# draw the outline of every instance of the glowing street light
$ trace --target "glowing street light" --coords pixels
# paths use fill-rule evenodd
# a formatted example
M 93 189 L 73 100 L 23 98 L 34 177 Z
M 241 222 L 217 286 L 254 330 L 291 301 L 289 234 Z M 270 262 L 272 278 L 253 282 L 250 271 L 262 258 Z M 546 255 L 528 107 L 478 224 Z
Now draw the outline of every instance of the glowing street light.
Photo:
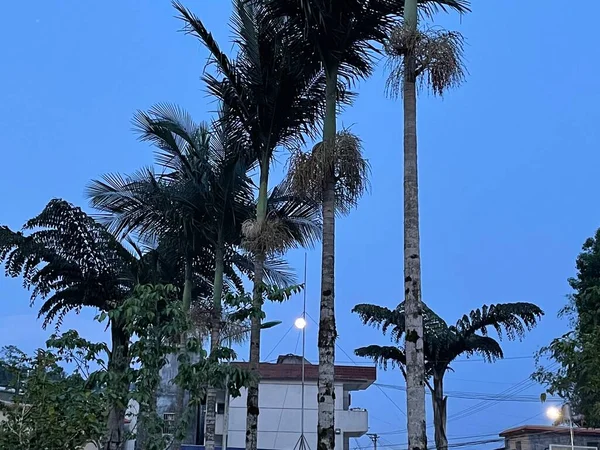
M 546 411 L 547 417 L 555 422 L 562 418 L 568 419 L 569 423 L 570 432 L 571 450 L 574 450 L 574 436 L 573 423 L 570 405 L 566 404 L 561 408 L 554 406 L 550 406 Z
M 546 411 L 546 416 L 550 419 L 554 421 L 555 421 L 559 420 L 562 416 L 562 414 L 561 409 L 555 406 L 550 406 Z
M 300 317 L 296 319 L 294 323 L 295 327 L 301 330 L 302 330 L 306 327 L 307 323 L 304 317 Z

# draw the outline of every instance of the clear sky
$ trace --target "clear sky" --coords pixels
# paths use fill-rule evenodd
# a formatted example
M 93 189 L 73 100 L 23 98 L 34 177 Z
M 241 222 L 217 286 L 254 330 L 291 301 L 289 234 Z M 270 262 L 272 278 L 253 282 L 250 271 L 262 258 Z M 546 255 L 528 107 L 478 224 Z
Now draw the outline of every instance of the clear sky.
M 572 9 L 557 1 L 486 0 L 474 2 L 473 13 L 462 18 L 441 16 L 435 22 L 462 32 L 466 38 L 467 83 L 441 100 L 422 94 L 419 103 L 420 196 L 424 300 L 450 323 L 484 303 L 528 301 L 541 305 L 547 314 L 540 326 L 521 343 L 503 343 L 507 359 L 490 366 L 478 360 L 456 363 L 447 378 L 447 390 L 495 393 L 511 388 L 536 397 L 542 388 L 523 381 L 534 371 L 533 351 L 563 332 L 566 325 L 555 317 L 569 290 L 566 279 L 574 274 L 574 261 L 584 240 L 600 226 L 596 184 L 599 162 L 598 106 L 596 32 L 600 3 L 587 0 Z M 174 102 L 188 109 L 197 120 L 209 120 L 215 107 L 199 79 L 207 54 L 193 38 L 178 32 L 180 26 L 168 1 L 112 0 L 101 2 L 31 0 L 26 2 L 4 2 L 0 14 L 0 142 L 2 169 L 0 180 L 0 223 L 16 228 L 40 211 L 50 199 L 57 196 L 87 207 L 82 190 L 89 180 L 111 171 L 128 173 L 152 161 L 151 148 L 136 141 L 129 122 L 134 112 L 158 102 Z M 372 192 L 350 216 L 337 222 L 336 301 L 339 337 L 338 361 L 350 364 L 354 347 L 388 341 L 373 330 L 362 328 L 349 310 L 357 303 L 370 302 L 394 307 L 402 298 L 402 189 L 401 104 L 384 98 L 385 70 L 379 69 L 371 79 L 359 85 L 360 97 L 339 121 L 361 136 L 372 167 Z M 487 402 L 482 410 L 474 409 L 479 401 L 449 397 L 449 437 L 451 442 L 495 438 L 500 430 L 520 423 L 546 423 L 541 404 L 534 402 Z M 19 280 L 0 279 L 0 345 L 15 344 L 28 351 L 42 345 L 49 332 L 43 332 Z M 369 408 L 371 432 L 381 433 L 383 446 L 402 449 L 406 442 L 403 392 L 393 389 L 372 387 L 368 392 L 352 396 L 354 405 Z M 263 359 L 299 350 L 297 331 L 288 329 L 301 311 L 300 297 L 282 307 L 269 308 L 269 318 L 283 320 L 284 324 L 263 334 Z M 228 0 L 187 0 L 228 51 Z M 308 313 L 318 320 L 320 251 L 309 252 Z M 86 337 L 103 339 L 103 328 L 91 322 L 92 311 L 67 319 L 64 328 L 77 327 Z M 309 321 L 307 346 L 308 359 L 317 360 L 316 326 Z M 404 386 L 401 373 L 378 371 L 379 384 Z M 292 252 L 290 262 L 302 273 L 303 252 Z M 370 443 L 365 437 L 358 442 L 364 448 Z

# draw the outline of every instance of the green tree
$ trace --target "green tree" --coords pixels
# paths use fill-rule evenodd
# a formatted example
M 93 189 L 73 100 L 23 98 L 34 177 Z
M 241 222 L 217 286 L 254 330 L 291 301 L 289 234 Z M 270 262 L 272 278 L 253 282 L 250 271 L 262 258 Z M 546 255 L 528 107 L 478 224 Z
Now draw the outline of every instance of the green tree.
M 183 331 L 191 332 L 194 326 L 175 287 L 171 285 L 137 285 L 134 292 L 119 308 L 108 313 L 111 317 L 126 317 L 126 328 L 129 333 L 137 338 L 131 343 L 132 366 L 129 373 L 134 385 L 131 396 L 140 406 L 137 419 L 144 424 L 144 433 L 137 436 L 135 441 L 145 450 L 162 450 L 171 445 L 170 438 L 163 435 L 163 420 L 156 413 L 156 395 L 160 381 L 159 371 L 166 363 L 166 356 L 179 350 L 179 337 Z M 198 404 L 206 398 L 208 387 L 228 388 L 234 397 L 240 395 L 240 389 L 248 384 L 250 374 L 226 363 L 236 357 L 231 349 L 223 348 L 213 349 L 209 355 L 202 348 L 201 340 L 188 333 L 189 338 L 186 342 L 189 352 L 179 355 L 179 371 L 174 381 L 190 394 L 182 416 L 176 424 L 176 438 L 181 441 L 187 433 L 190 420 Z
M 576 277 L 569 278 L 568 282 L 573 291 L 569 296 L 569 301 L 559 315 L 568 319 L 571 330 L 563 335 L 555 339 L 547 346 L 540 350 L 536 364 L 536 372 L 531 377 L 545 386 L 549 394 L 559 396 L 571 405 L 574 421 L 581 426 L 600 427 L 600 268 L 600 228 L 594 235 L 586 240 L 576 261 Z M 552 364 L 544 364 L 549 360 Z
M 163 236 L 176 234 L 175 239 L 185 240 L 179 247 L 186 248 L 191 237 L 195 259 L 211 257 L 213 272 L 211 317 L 207 325 L 211 331 L 211 350 L 217 351 L 221 346 L 221 332 L 224 280 L 226 274 L 235 279 L 235 269 L 252 276 L 253 267 L 246 255 L 240 251 L 241 244 L 253 248 L 262 246 L 263 237 L 248 231 L 242 237 L 242 230 L 246 227 L 256 208 L 249 171 L 255 163 L 248 156 L 246 141 L 236 135 L 228 115 L 223 114 L 213 127 L 195 123 L 187 113 L 172 105 L 158 105 L 146 113 L 138 113 L 134 121 L 142 139 L 152 142 L 158 148 L 156 161 L 161 170 L 161 175 L 156 175 L 149 169 L 129 177 L 108 174 L 103 180 L 93 182 L 88 191 L 95 207 L 110 214 L 104 218 L 110 229 L 119 234 L 135 231 Z M 310 245 L 320 235 L 319 206 L 291 194 L 286 183 L 276 187 L 268 196 L 267 203 L 270 245 L 281 253 L 288 248 L 300 245 Z M 210 387 L 207 398 L 206 443 L 208 447 L 214 446 L 216 403 L 216 390 Z M 263 266 L 264 276 L 278 283 L 287 284 L 291 279 L 278 270 L 273 270 L 280 261 L 269 258 Z M 178 397 L 178 410 L 183 407 L 183 392 Z M 181 227 L 182 222 L 190 225 Z
M 55 351 L 38 349 L 33 356 L 29 356 L 14 347 L 5 347 L 0 357 L 0 367 L 11 375 L 11 381 L 7 387 L 13 394 L 10 402 L 0 402 L 0 412 L 5 416 L 0 422 L 0 448 L 8 449 L 36 450 L 41 448 L 49 450 L 78 450 L 88 443 L 99 443 L 103 435 L 106 422 L 104 396 L 89 387 L 81 372 L 67 374 L 61 365 L 64 361 Z M 86 361 L 80 361 L 84 366 Z
M 432 404 L 434 413 L 435 441 L 437 450 L 447 450 L 448 446 L 446 431 L 447 398 L 444 394 L 443 379 L 446 372 L 450 370 L 452 362 L 461 355 L 471 356 L 475 354 L 479 355 L 489 362 L 504 358 L 503 352 L 498 341 L 488 335 L 488 327 L 495 329 L 500 340 L 503 332 L 510 340 L 523 338 L 526 332 L 534 327 L 542 316 L 544 311 L 532 303 L 508 303 L 504 304 L 486 305 L 465 315 L 454 325 L 449 325 L 439 316 L 423 303 L 425 381 L 432 394 Z M 388 364 L 398 366 L 408 382 L 408 367 L 407 343 L 404 339 L 407 332 L 406 319 L 406 302 L 402 302 L 395 310 L 371 304 L 360 304 L 353 307 L 353 312 L 357 313 L 364 324 L 380 328 L 385 335 L 389 330 L 395 346 L 386 346 L 372 345 L 355 349 L 356 356 L 367 357 L 386 368 Z
M 249 143 L 253 159 L 258 164 L 259 175 L 258 198 L 254 217 L 246 224 L 245 233 L 253 238 L 256 244 L 250 248 L 254 256 L 254 304 L 257 309 L 262 307 L 263 271 L 265 258 L 281 249 L 270 240 L 275 231 L 268 220 L 268 208 L 269 174 L 275 151 L 280 147 L 294 148 L 303 142 L 304 134 L 312 135 L 321 116 L 324 94 L 320 65 L 304 42 L 287 34 L 284 20 L 266 22 L 264 4 L 241 0 L 234 0 L 232 26 L 237 53 L 234 58 L 230 58 L 224 53 L 200 19 L 178 2 L 174 4 L 186 26 L 187 31 L 201 40 L 210 53 L 210 61 L 216 70 L 216 75 L 205 72 L 203 78 L 210 93 L 226 105 L 230 114 L 235 116 Z M 258 382 L 249 387 L 247 399 L 247 449 L 255 450 L 258 418 Z M 253 373 L 257 374 L 260 358 L 260 322 L 253 316 L 251 330 L 249 367 Z
M 110 311 L 122 302 L 131 292 L 137 281 L 142 265 L 120 242 L 102 226 L 80 209 L 59 198 L 50 201 L 40 214 L 26 223 L 22 229 L 31 233 L 15 232 L 4 226 L 0 228 L 0 261 L 4 262 L 7 275 L 13 277 L 23 276 L 26 288 L 32 288 L 32 302 L 38 299 L 43 301 L 38 315 L 44 318 L 43 327 L 53 322 L 60 326 L 65 315 L 71 311 L 78 311 L 84 307 L 96 308 L 102 311 Z M 124 422 L 128 384 L 125 374 L 129 364 L 129 337 L 121 322 L 110 321 L 111 345 L 108 367 L 111 374 L 111 389 L 115 394 L 109 403 L 104 449 L 111 450 L 120 447 L 124 436 Z

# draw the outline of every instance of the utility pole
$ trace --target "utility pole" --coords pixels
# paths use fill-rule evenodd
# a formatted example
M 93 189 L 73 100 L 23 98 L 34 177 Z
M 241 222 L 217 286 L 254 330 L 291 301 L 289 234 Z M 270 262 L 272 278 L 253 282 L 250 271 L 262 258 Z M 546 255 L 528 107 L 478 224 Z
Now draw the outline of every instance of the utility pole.
M 368 433 L 367 435 L 372 441 L 374 446 L 374 450 L 377 450 L 377 444 L 379 439 L 379 435 L 375 433 Z

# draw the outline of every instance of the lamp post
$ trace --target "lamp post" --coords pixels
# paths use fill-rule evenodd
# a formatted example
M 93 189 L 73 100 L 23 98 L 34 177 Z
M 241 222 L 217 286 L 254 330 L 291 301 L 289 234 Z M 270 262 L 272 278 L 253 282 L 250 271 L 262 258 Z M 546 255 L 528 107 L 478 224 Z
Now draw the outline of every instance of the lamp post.
M 562 418 L 564 419 L 568 419 L 570 434 L 571 450 L 574 450 L 574 428 L 573 424 L 571 408 L 569 404 L 565 404 L 560 408 L 553 406 L 549 407 L 546 412 L 547 417 L 556 422 L 558 420 Z
M 307 255 L 305 252 L 304 277 L 303 304 L 303 310 L 302 315 L 295 320 L 294 324 L 297 329 L 301 330 L 302 334 L 302 349 L 301 372 L 301 433 L 299 439 L 294 448 L 294 450 L 303 450 L 310 449 L 306 440 L 304 433 L 305 397 L 305 360 L 306 338 L 306 287 Z

